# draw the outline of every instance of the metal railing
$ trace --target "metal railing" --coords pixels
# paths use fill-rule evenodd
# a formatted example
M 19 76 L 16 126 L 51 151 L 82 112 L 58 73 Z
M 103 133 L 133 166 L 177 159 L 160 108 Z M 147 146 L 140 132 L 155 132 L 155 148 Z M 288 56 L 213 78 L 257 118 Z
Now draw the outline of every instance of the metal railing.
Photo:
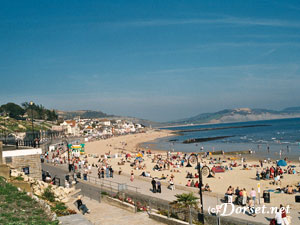
M 87 177 L 87 181 L 94 184 L 99 185 L 101 185 L 101 187 L 105 187 L 119 191 L 128 190 L 134 191 L 134 192 L 138 193 L 140 188 L 138 187 L 132 186 L 125 183 L 120 183 L 115 181 L 107 180 L 104 178 L 100 178 L 93 176 L 88 175 Z

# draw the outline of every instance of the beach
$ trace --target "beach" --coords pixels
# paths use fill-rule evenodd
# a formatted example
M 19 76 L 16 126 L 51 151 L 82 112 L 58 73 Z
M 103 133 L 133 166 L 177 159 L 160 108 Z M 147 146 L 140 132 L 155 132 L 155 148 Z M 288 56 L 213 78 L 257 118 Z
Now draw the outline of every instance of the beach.
M 142 149 L 138 146 L 142 143 L 173 135 L 169 130 L 148 130 L 148 132 L 115 137 L 109 139 L 90 142 L 86 143 L 85 150 L 88 156 L 88 164 L 98 164 L 99 157 L 106 155 L 109 156 L 106 160 L 107 164 L 111 165 L 115 172 L 122 170 L 122 174 L 130 176 L 131 170 L 137 178 L 145 171 L 155 178 L 161 178 L 163 175 L 167 177 L 166 182 L 172 176 L 174 176 L 174 183 L 177 185 L 185 186 L 188 180 L 186 177 L 188 171 L 193 174 L 197 173 L 194 163 L 191 167 L 185 167 L 175 166 L 168 169 L 162 169 L 161 171 L 153 170 L 156 163 L 153 159 L 158 155 L 161 155 L 163 159 L 167 157 L 167 152 L 151 149 L 150 145 L 148 149 Z M 257 192 L 257 185 L 260 184 L 262 197 L 263 190 L 274 190 L 279 187 L 283 188 L 289 185 L 295 186 L 299 181 L 299 174 L 300 170 L 299 163 L 292 162 L 288 165 L 294 165 L 298 174 L 284 174 L 280 184 L 276 185 L 270 184 L 271 180 L 262 180 L 258 181 L 255 179 L 257 170 L 261 171 L 258 159 L 251 158 L 243 155 L 246 159 L 247 169 L 243 169 L 241 158 L 236 157 L 234 161 L 230 159 L 231 155 L 214 155 L 202 160 L 202 164 L 212 168 L 213 165 L 218 166 L 226 166 L 233 162 L 236 162 L 238 166 L 221 173 L 216 173 L 214 178 L 203 177 L 203 185 L 208 184 L 212 190 L 211 194 L 218 196 L 223 198 L 226 191 L 229 186 L 242 188 L 246 188 L 248 194 L 253 187 Z M 300 209 L 300 206 L 295 201 L 295 194 L 290 195 L 283 193 L 271 193 L 271 205 L 275 206 L 280 204 L 289 205 L 294 209 Z M 141 168 L 134 169 L 129 162 L 133 162 L 139 150 L 144 150 L 145 152 L 150 149 L 152 154 L 145 154 L 141 163 Z M 131 156 L 124 165 L 118 165 L 128 152 Z M 264 163 L 264 168 L 267 167 L 275 166 L 274 162 Z M 207 159 L 211 157 L 217 160 L 221 157 L 221 163 Z M 195 192 L 196 188 L 191 187 L 190 190 Z M 198 179 L 193 178 L 195 183 Z M 181 153 L 172 153 L 175 155 Z
M 172 136 L 172 131 L 164 130 L 148 130 L 143 133 L 130 134 L 121 136 L 114 137 L 107 139 L 96 141 L 86 143 L 86 145 L 85 150 L 87 154 L 97 154 L 102 155 L 110 152 L 110 154 L 120 153 L 121 151 L 128 152 L 136 152 L 140 150 L 147 150 L 140 147 L 140 144 L 149 141 L 154 141 L 155 139 Z M 158 149 L 157 152 L 159 151 Z

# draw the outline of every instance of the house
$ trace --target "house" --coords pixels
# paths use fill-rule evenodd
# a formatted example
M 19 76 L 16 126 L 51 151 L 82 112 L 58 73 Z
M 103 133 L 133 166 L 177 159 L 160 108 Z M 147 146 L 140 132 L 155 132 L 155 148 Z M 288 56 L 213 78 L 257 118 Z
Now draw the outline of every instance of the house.
M 79 136 L 80 134 L 80 129 L 77 124 L 75 120 L 67 120 L 60 124 L 60 126 L 62 126 L 65 131 L 66 129 L 66 133 L 69 135 L 75 136 Z
M 101 124 L 105 126 L 111 126 L 111 121 L 107 119 L 101 119 L 103 120 L 99 120 L 99 124 Z

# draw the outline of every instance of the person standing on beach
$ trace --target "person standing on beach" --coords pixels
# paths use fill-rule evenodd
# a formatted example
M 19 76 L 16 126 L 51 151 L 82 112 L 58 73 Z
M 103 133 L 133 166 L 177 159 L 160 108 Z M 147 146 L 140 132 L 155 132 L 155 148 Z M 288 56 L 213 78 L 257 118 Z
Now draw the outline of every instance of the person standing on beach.
M 130 181 L 133 182 L 134 178 L 134 174 L 132 170 L 131 173 Z
M 247 192 L 245 188 L 244 188 L 242 192 L 242 205 L 245 206 L 247 202 Z
M 256 192 L 253 187 L 252 190 L 250 192 L 250 196 L 253 201 L 253 202 L 255 206 L 256 196 Z
M 156 182 L 154 178 L 153 178 L 151 182 L 152 186 L 152 189 L 153 193 L 156 193 Z

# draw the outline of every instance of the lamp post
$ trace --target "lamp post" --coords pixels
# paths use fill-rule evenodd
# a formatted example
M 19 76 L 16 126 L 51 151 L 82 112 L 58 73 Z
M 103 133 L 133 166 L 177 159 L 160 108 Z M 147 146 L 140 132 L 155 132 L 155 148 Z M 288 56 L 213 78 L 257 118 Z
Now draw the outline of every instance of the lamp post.
M 32 145 L 34 145 L 34 137 L 35 139 L 34 135 L 34 131 L 33 116 L 33 106 L 34 104 L 31 100 L 29 104 L 31 108 L 31 115 L 32 129 Z
M 67 139 L 66 136 L 65 136 L 63 140 L 64 140 L 65 143 L 67 148 L 68 158 L 68 169 L 69 173 L 70 173 L 72 169 L 71 166 L 70 161 L 70 157 L 69 144 Z
M 203 224 L 204 224 L 204 212 L 203 205 L 202 188 L 203 184 L 202 179 L 202 172 L 200 167 L 200 163 L 198 157 L 199 154 L 192 153 L 189 157 L 188 160 L 188 162 L 190 162 L 194 164 L 195 162 L 197 163 L 197 167 L 199 176 L 199 193 L 200 197 L 201 211 L 198 216 L 198 220 Z
M 4 116 L 5 116 L 4 119 L 4 130 L 5 128 L 4 135 L 5 141 L 4 142 L 6 146 L 7 144 L 7 132 L 6 123 L 7 115 L 5 111 Z

